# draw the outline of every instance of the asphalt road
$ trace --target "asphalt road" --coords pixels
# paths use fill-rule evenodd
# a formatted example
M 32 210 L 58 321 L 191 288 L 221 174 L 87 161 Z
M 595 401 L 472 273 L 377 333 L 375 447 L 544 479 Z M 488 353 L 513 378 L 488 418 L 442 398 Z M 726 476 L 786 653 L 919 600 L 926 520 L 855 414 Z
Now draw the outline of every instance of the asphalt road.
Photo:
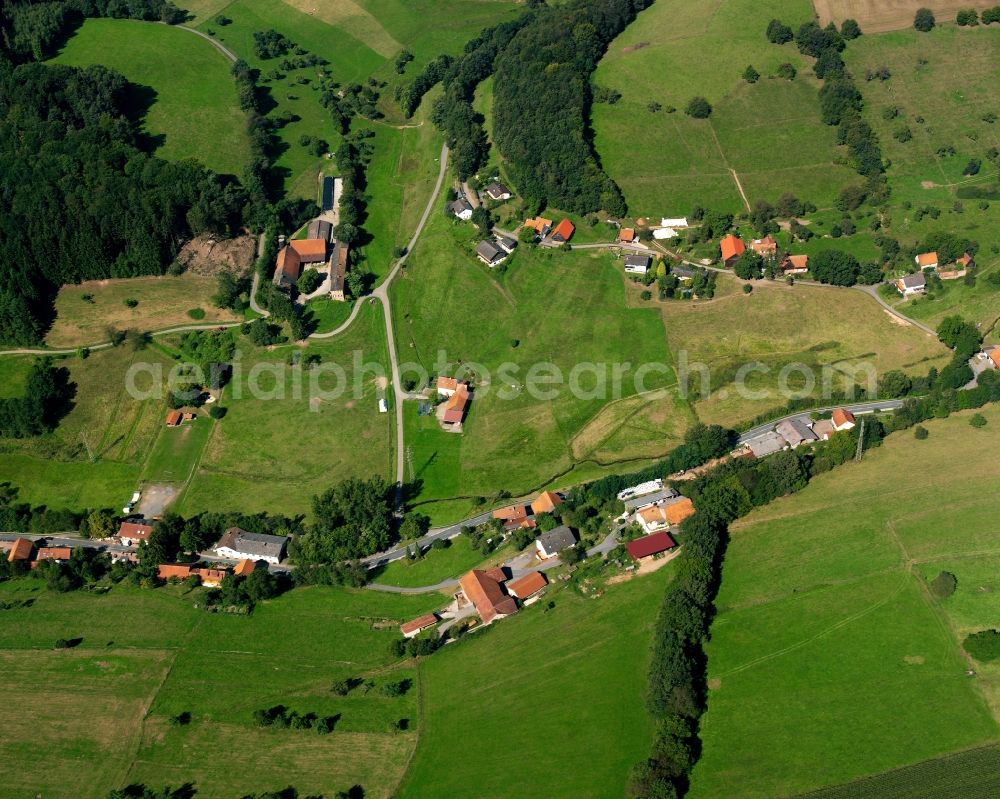
M 835 408 L 840 407 L 844 408 L 856 415 L 897 409 L 903 405 L 903 400 L 883 400 L 878 401 L 848 404 L 842 404 L 821 408 L 807 410 L 786 415 L 749 429 L 739 437 L 739 444 L 743 444 L 752 439 L 756 438 L 765 433 L 772 431 L 777 424 L 784 420 L 797 419 L 809 420 L 811 414 L 832 412 Z

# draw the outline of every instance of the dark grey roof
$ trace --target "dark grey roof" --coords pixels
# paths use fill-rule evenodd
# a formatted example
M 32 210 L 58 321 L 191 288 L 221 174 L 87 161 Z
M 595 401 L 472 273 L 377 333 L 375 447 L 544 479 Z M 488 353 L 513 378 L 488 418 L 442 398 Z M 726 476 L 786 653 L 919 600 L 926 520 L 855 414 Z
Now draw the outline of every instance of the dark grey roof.
M 486 193 L 492 197 L 498 197 L 504 194 L 512 194 L 511 190 L 505 185 L 498 181 L 493 181 L 485 189 Z
M 307 238 L 314 239 L 322 239 L 329 242 L 331 237 L 332 224 L 325 220 L 315 219 L 310 222 L 308 227 Z
M 668 500 L 680 496 L 673 488 L 666 487 L 661 490 L 634 497 L 624 501 L 624 504 L 627 511 L 631 511 L 654 504 L 660 504 Z
M 750 449 L 756 458 L 762 458 L 780 451 L 786 447 L 786 440 L 778 433 L 774 431 L 770 431 L 747 442 Z
M 504 255 L 503 251 L 491 242 L 483 240 L 479 243 L 476 248 L 477 255 L 491 263 Z
M 915 274 L 907 275 L 902 278 L 902 282 L 905 288 L 917 288 L 926 286 L 926 277 L 922 271 Z
M 452 203 L 451 208 L 452 212 L 456 214 L 465 211 L 469 211 L 474 210 L 472 206 L 464 197 L 456 200 Z
M 333 205 L 334 183 L 334 178 L 327 176 L 323 178 L 322 191 L 322 197 L 321 206 L 323 211 L 327 211 L 332 210 Z
M 680 278 L 693 278 L 695 274 L 695 270 L 685 265 L 678 264 L 671 267 L 670 272 Z
M 577 540 L 575 535 L 567 526 L 559 526 L 539 536 L 539 540 L 547 553 L 557 552 L 575 545 Z
M 260 557 L 272 557 L 281 558 L 287 541 L 286 537 L 251 532 L 235 527 L 228 529 L 218 543 L 217 548 L 225 547 L 235 551 Z
M 642 267 L 648 269 L 651 264 L 652 260 L 651 256 L 636 254 L 630 254 L 625 256 L 624 262 L 626 267 L 633 266 Z
M 793 446 L 804 441 L 810 441 L 818 439 L 814 432 L 799 418 L 794 418 L 781 421 L 776 427 L 776 430 L 787 442 Z
M 518 242 L 512 238 L 501 234 L 497 234 L 496 239 L 501 248 L 505 249 L 507 252 L 511 252 L 516 247 Z

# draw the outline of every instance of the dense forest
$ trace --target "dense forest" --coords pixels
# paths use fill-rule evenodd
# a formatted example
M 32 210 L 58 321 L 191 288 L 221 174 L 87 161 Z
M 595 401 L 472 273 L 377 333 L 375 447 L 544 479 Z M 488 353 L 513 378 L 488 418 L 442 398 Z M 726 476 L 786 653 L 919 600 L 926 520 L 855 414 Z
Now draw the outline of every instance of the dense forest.
M 173 23 L 182 22 L 186 14 L 169 0 L 9 0 L 0 5 L 0 40 L 7 55 L 17 63 L 33 60 L 41 60 L 51 55 L 86 17 L 128 18 Z
M 627 209 L 621 191 L 599 165 L 592 147 L 589 114 L 592 100 L 590 78 L 610 42 L 648 5 L 648 0 L 571 0 L 563 5 L 538 7 L 527 24 L 496 57 L 494 81 L 493 136 L 513 181 L 530 206 L 554 205 L 565 210 L 583 213 L 604 209 L 613 215 L 623 215 Z
M 194 162 L 171 163 L 145 153 L 136 117 L 136 90 L 121 75 L 101 67 L 83 69 L 28 63 L 15 67 L 0 58 L 0 342 L 25 344 L 40 341 L 49 322 L 54 294 L 62 284 L 90 279 L 160 274 L 186 238 L 205 231 L 229 235 L 241 222 L 247 195 L 235 181 L 225 180 Z

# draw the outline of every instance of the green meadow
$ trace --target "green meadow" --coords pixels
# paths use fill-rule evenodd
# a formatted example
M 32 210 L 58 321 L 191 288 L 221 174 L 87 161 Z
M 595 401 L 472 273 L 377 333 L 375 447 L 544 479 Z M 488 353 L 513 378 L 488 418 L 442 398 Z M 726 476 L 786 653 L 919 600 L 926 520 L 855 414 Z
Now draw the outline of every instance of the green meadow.
M 202 589 L 188 593 L 178 585 L 154 590 L 117 586 L 106 592 L 46 592 L 43 582 L 27 579 L 0 585 L 0 599 L 30 601 L 30 606 L 5 610 L 0 635 L 0 661 L 9 680 L 9 698 L 19 709 L 0 718 L 1 791 L 5 796 L 99 797 L 134 781 L 156 786 L 191 782 L 201 796 L 234 796 L 293 785 L 304 793 L 326 793 L 361 784 L 369 797 L 390 797 L 416 745 L 417 691 L 413 686 L 402 697 L 390 697 L 379 689 L 385 682 L 417 679 L 413 668 L 394 660 L 388 649 L 399 623 L 436 607 L 440 597 L 407 597 L 324 588 L 299 589 L 258 606 L 250 617 L 208 613 L 202 609 Z M 252 721 L 252 712 L 280 703 L 297 712 L 337 718 L 332 734 L 319 735 L 313 730 L 258 728 Z M 332 682 L 350 677 L 365 681 L 344 697 L 331 693 Z M 68 650 L 52 649 L 56 638 L 80 638 L 79 646 Z M 170 724 L 171 717 L 189 712 L 189 724 Z M 410 720 L 406 732 L 394 729 L 400 718 Z M 219 768 L 219 752 L 227 752 L 227 768 Z
M 235 86 L 230 74 L 230 62 L 212 44 L 189 32 L 168 26 L 131 20 L 87 19 L 53 61 L 62 64 L 82 67 L 98 64 L 118 71 L 134 84 L 152 89 L 152 102 L 143 120 L 144 132 L 160 142 L 155 154 L 170 160 L 194 158 L 217 172 L 240 175 L 249 156 L 249 147 L 245 134 L 245 116 L 238 106 Z
M 229 409 L 206 446 L 191 485 L 176 505 L 179 512 L 191 514 L 206 510 L 267 511 L 292 515 L 309 513 L 311 497 L 347 477 L 393 476 L 392 415 L 378 413 L 379 376 L 386 374 L 388 362 L 380 307 L 365 305 L 349 330 L 333 339 L 312 341 L 305 349 L 291 343 L 258 351 L 241 338 L 237 361 L 239 374 L 225 390 L 220 402 Z M 319 355 L 323 364 L 314 371 L 286 363 L 291 354 Z
M 538 797 L 622 796 L 631 765 L 648 750 L 653 728 L 644 708 L 643 695 L 652 626 L 670 568 L 637 580 L 609 587 L 598 598 L 584 597 L 569 588 L 550 587 L 542 601 L 487 630 L 475 634 L 418 663 L 421 717 L 419 742 L 409 768 L 396 796 L 400 799 L 414 799 L 472 795 L 527 799 Z
M 412 362 L 432 374 L 467 366 L 479 375 L 462 434 L 440 431 L 433 416 L 418 417 L 416 403 L 406 403 L 407 446 L 412 450 L 409 479 L 422 481 L 418 502 L 492 495 L 504 488 L 516 496 L 534 491 L 593 459 L 594 447 L 626 423 L 627 418 L 613 419 L 589 444 L 574 451 L 573 442 L 610 401 L 637 394 L 636 376 L 641 364 L 656 363 L 658 368 L 647 373 L 644 387 L 660 414 L 668 414 L 674 380 L 658 310 L 628 307 L 622 271 L 610 255 L 594 251 L 558 252 L 521 247 L 503 272 L 485 267 L 473 256 L 474 230 L 435 211 L 414 254 L 391 288 L 397 343 L 402 363 Z M 644 459 L 665 453 L 682 434 L 690 419 L 681 413 L 674 424 L 646 425 L 646 442 L 633 454 Z M 538 364 L 551 364 L 560 372 L 562 384 L 538 382 L 534 391 L 528 388 L 530 369 L 546 380 Z M 609 467 L 622 456 L 607 453 L 610 460 L 597 465 Z M 612 369 L 621 363 L 623 379 L 615 381 Z M 445 366 L 437 363 L 442 352 Z
M 989 742 L 1000 737 L 996 719 L 996 674 L 990 670 L 968 677 L 969 662 L 959 646 L 963 631 L 996 625 L 996 600 L 972 600 L 982 584 L 992 585 L 992 574 L 982 557 L 997 554 L 994 452 L 1000 437 L 1000 409 L 985 409 L 989 424 L 982 431 L 970 427 L 968 412 L 926 424 L 931 436 L 920 442 L 907 432 L 892 436 L 862 461 L 820 476 L 804 491 L 754 512 L 732 528 L 708 651 L 709 707 L 700 727 L 705 749 L 692 777 L 692 798 L 731 796 L 736 784 L 744 797 L 786 796 L 854 780 Z M 957 572 L 963 591 L 940 603 L 930 595 L 925 580 L 950 567 Z
M 747 0 L 726 0 L 708 4 L 685 0 L 679 3 L 652 3 L 611 45 L 594 76 L 594 83 L 619 91 L 623 97 L 615 105 L 595 104 L 593 111 L 595 146 L 607 171 L 621 185 L 633 216 L 686 216 L 695 205 L 735 213 L 746 209 L 732 173 L 736 172 L 749 201 L 775 200 L 787 190 L 822 207 L 831 205 L 841 187 L 851 182 L 852 172 L 837 163 L 834 130 L 821 124 L 817 93 L 819 85 L 812 75 L 810 59 L 803 58 L 791 43 L 780 47 L 768 43 L 764 29 L 774 16 L 794 25 L 812 19 L 813 11 L 807 0 L 788 0 L 764 5 Z M 715 108 L 709 120 L 694 120 L 682 112 L 693 96 L 705 96 Z M 784 61 L 794 65 L 799 75 L 791 82 L 773 76 Z M 763 77 L 754 85 L 746 84 L 741 73 L 751 63 Z M 649 103 L 659 103 L 663 109 L 651 113 Z

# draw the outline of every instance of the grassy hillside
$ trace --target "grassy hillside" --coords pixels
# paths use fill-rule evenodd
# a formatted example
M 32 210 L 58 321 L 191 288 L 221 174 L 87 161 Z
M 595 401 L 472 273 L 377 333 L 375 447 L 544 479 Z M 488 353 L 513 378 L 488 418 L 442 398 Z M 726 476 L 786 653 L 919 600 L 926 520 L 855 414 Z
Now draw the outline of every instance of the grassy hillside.
M 392 699 L 377 689 L 384 682 L 417 676 L 391 661 L 388 643 L 398 634 L 394 624 L 435 607 L 440 598 L 395 596 L 321 588 L 300 589 L 259 606 L 250 618 L 200 611 L 201 589 L 186 594 L 179 586 L 145 591 L 118 585 L 107 593 L 75 592 L 63 595 L 47 592 L 40 581 L 22 580 L 0 585 L 0 598 L 6 601 L 30 600 L 29 606 L 6 611 L 0 639 L 0 660 L 10 681 L 9 696 L 19 710 L 0 719 L 0 755 L 6 765 L 0 778 L 0 792 L 7 796 L 100 797 L 133 781 L 159 786 L 191 781 L 201 796 L 227 796 L 294 786 L 304 793 L 325 793 L 361 784 L 369 797 L 388 797 L 416 743 L 416 733 L 394 731 L 397 719 L 417 717 L 416 690 Z M 252 712 L 281 703 L 298 712 L 339 717 L 333 733 L 322 736 L 311 730 L 261 729 L 253 725 Z M 348 677 L 372 679 L 372 691 L 358 688 L 344 698 L 330 693 L 331 682 Z M 52 644 L 58 637 L 83 639 L 74 650 L 53 650 Z M 168 719 L 188 711 L 191 724 L 175 726 Z M 229 765 L 220 770 L 218 757 L 224 750 Z
M 246 347 L 239 360 L 243 387 L 237 396 L 235 380 L 223 399 L 229 412 L 208 444 L 189 489 L 178 504 L 178 511 L 189 514 L 211 509 L 294 514 L 308 513 L 312 496 L 348 477 L 391 476 L 393 469 L 392 414 L 379 414 L 376 402 L 381 395 L 376 373 L 354 368 L 356 362 L 386 371 L 387 358 L 380 308 L 366 306 L 348 332 L 328 342 L 315 341 L 305 349 L 289 344 L 258 352 Z M 285 360 L 293 352 L 321 355 L 323 374 L 291 369 Z M 342 379 L 346 384 L 345 394 L 336 398 L 310 393 L 314 379 L 320 392 L 334 392 Z M 257 384 L 259 391 L 247 390 Z
M 230 62 L 212 44 L 189 32 L 163 25 L 127 20 L 89 19 L 79 28 L 53 62 L 75 66 L 103 65 L 120 72 L 133 83 L 150 88 L 149 109 L 144 118 L 144 131 L 159 143 L 156 154 L 171 160 L 194 158 L 217 172 L 240 175 L 249 154 L 249 145 L 244 134 L 245 116 L 238 106 L 235 85 L 230 75 Z
M 188 312 L 199 308 L 205 316 L 198 321 L 205 324 L 238 321 L 241 317 L 228 310 L 215 307 L 210 298 L 216 291 L 216 278 L 191 274 L 178 277 L 153 277 L 92 281 L 65 285 L 60 290 L 55 303 L 56 319 L 46 338 L 46 343 L 53 348 L 67 348 L 97 343 L 107 340 L 107 327 L 148 331 L 196 323 Z M 132 298 L 139 303 L 131 309 L 125 302 Z
M 592 251 L 569 253 L 523 248 L 512 258 L 505 274 L 484 267 L 471 252 L 476 241 L 471 225 L 454 223 L 436 211 L 410 262 L 392 287 L 398 345 L 402 362 L 412 361 L 434 375 L 440 352 L 448 364 L 479 365 L 489 372 L 490 382 L 480 380 L 461 436 L 440 431 L 432 417 L 417 417 L 416 408 L 407 407 L 407 444 L 413 451 L 411 479 L 423 480 L 421 500 L 492 494 L 503 487 L 515 494 L 530 491 L 600 453 L 614 460 L 651 457 L 671 449 L 691 420 L 688 412 L 674 402 L 671 393 L 659 400 L 655 420 L 643 422 L 644 436 L 610 453 L 600 447 L 643 408 L 632 405 L 628 412 L 594 430 L 595 419 L 615 396 L 612 377 L 613 364 L 625 364 L 619 398 L 636 395 L 634 377 L 641 363 L 661 364 L 668 374 L 651 373 L 646 380 L 647 391 L 671 386 L 673 378 L 659 314 L 653 309 L 634 309 L 626 306 L 622 274 L 609 255 Z M 561 371 L 563 383 L 549 399 L 526 390 L 528 370 L 538 364 L 552 364 Z M 575 379 L 582 391 L 574 394 L 569 383 L 570 373 L 583 364 Z M 602 388 L 588 363 L 604 375 Z M 577 435 L 589 429 L 589 438 L 581 443 Z M 552 384 L 539 384 L 540 392 L 552 391 Z
M 989 407 L 987 428 L 973 429 L 965 413 L 927 424 L 931 437 L 920 442 L 907 432 L 893 437 L 859 463 L 819 477 L 804 491 L 756 512 L 733 527 L 709 647 L 709 709 L 702 721 L 703 756 L 693 775 L 692 799 L 728 796 L 736 779 L 746 797 L 789 795 L 909 764 L 998 738 L 994 675 L 989 670 L 971 680 L 964 672 L 970 666 L 958 644 L 962 630 L 996 625 L 995 600 L 972 598 L 990 569 L 979 570 L 984 553 L 995 553 L 996 513 L 993 454 L 1000 439 L 1000 409 Z M 955 568 L 964 591 L 941 604 L 928 593 L 924 577 L 948 567 Z
M 609 587 L 597 598 L 583 597 L 570 588 L 550 589 L 543 602 L 521 611 L 517 616 L 442 651 L 420 663 L 421 705 L 420 737 L 415 756 L 396 795 L 401 799 L 469 795 L 529 799 L 540 797 L 622 796 L 630 766 L 645 753 L 653 733 L 642 700 L 651 628 L 670 568 L 634 581 Z M 552 598 L 556 607 L 546 612 L 543 607 Z
M 736 212 L 745 208 L 731 169 L 736 172 L 750 203 L 762 198 L 774 201 L 787 190 L 822 206 L 830 205 L 841 187 L 851 181 L 851 171 L 835 164 L 834 130 L 821 125 L 815 81 L 808 61 L 790 44 L 780 48 L 770 44 L 764 34 L 768 21 L 776 16 L 796 25 L 813 17 L 808 0 L 784 0 L 764 5 L 747 0 L 724 0 L 708 4 L 685 0 L 679 3 L 653 3 L 612 44 L 595 74 L 594 83 L 620 91 L 622 98 L 616 105 L 594 105 L 595 145 L 607 170 L 623 189 L 633 216 L 685 215 L 696 205 Z M 701 95 L 715 106 L 710 120 L 695 120 L 682 113 L 690 98 Z M 800 73 L 793 82 L 772 77 L 782 62 L 792 63 Z M 741 76 L 749 63 L 763 76 L 756 85 L 748 85 Z M 647 107 L 653 101 L 664 108 L 652 113 Z
M 750 296 L 734 290 L 737 279 L 724 275 L 717 299 L 706 303 L 666 303 L 663 312 L 668 341 L 679 363 L 682 356 L 691 364 L 706 364 L 711 374 L 712 392 L 710 397 L 694 403 L 695 410 L 702 422 L 735 425 L 782 405 L 789 399 L 782 390 L 782 369 L 798 363 L 809 369 L 816 384 L 811 392 L 800 372 L 787 373 L 787 386 L 793 391 L 820 395 L 824 369 L 829 373 L 833 390 L 843 390 L 854 382 L 866 383 L 869 365 L 877 375 L 894 368 L 925 375 L 931 366 L 943 366 L 947 361 L 947 349 L 927 334 L 897 321 L 859 291 L 761 282 Z M 739 368 L 757 361 L 767 371 L 746 373 L 745 391 L 741 392 L 736 380 Z M 696 399 L 702 384 L 700 374 L 692 365 L 688 385 Z

